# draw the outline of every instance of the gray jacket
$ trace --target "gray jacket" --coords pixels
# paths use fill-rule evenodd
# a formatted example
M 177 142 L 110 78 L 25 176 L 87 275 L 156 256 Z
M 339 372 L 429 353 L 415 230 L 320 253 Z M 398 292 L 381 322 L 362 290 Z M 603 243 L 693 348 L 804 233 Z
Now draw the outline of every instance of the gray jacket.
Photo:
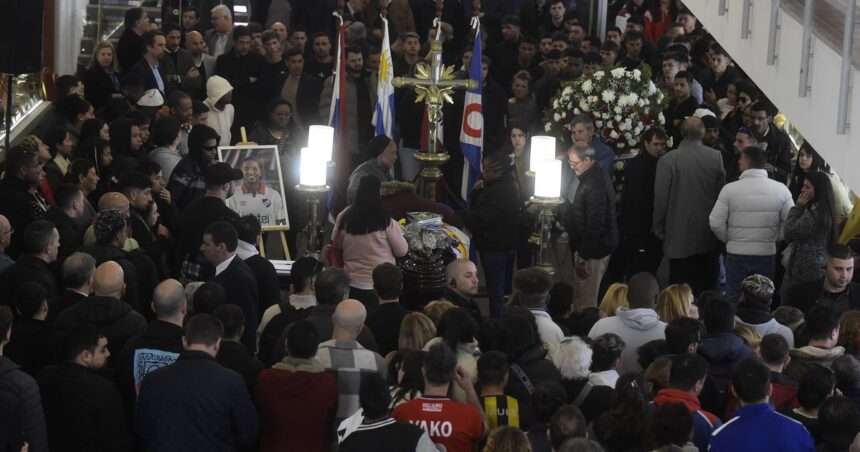
M 670 152 L 660 158 L 657 167 L 655 190 L 653 222 L 653 234 L 663 240 L 665 256 L 672 259 L 679 259 L 716 250 L 719 246 L 719 242 L 709 226 L 709 215 L 725 182 L 725 173 L 720 152 L 704 145 L 699 141 L 684 139 L 676 150 Z

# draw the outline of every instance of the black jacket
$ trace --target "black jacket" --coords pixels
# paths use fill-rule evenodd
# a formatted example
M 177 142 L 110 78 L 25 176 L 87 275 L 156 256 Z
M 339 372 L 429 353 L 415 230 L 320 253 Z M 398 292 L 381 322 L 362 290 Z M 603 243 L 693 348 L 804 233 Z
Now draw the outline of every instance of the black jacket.
M 15 231 L 22 235 L 28 225 L 34 221 L 42 218 L 45 214 L 46 209 L 39 207 L 40 203 L 36 201 L 36 197 L 28 191 L 30 186 L 17 177 L 8 174 L 0 182 L 0 213 L 6 217 Z M 5 253 L 14 259 L 21 253 L 21 239 L 12 241 Z M 35 196 L 41 197 L 41 193 Z
M 83 242 L 83 232 L 79 228 L 77 222 L 57 207 L 53 205 L 47 212 L 43 219 L 50 221 L 56 226 L 60 237 L 60 245 L 58 253 L 57 262 L 61 262 L 75 251 Z
M 772 173 L 768 173 L 769 177 L 782 183 L 785 183 L 792 171 L 792 156 L 790 139 L 786 133 L 775 126 L 771 124 L 768 132 L 764 139 L 767 144 L 767 162 L 773 166 L 775 171 Z
M 97 266 L 107 261 L 114 261 L 121 266 L 124 272 L 124 280 L 126 287 L 124 301 L 137 311 L 141 313 L 149 309 L 153 291 L 158 282 L 157 270 L 153 261 L 140 250 L 127 252 L 112 245 L 93 244 L 83 246 L 78 250 L 89 254 L 95 259 Z
M 64 356 L 63 350 L 64 346 L 63 342 L 64 334 L 54 329 L 48 322 L 41 320 L 19 318 L 15 320 L 10 341 L 5 347 L 4 354 L 10 359 L 19 364 L 21 370 L 35 377 L 42 368 L 62 361 Z
M 139 212 L 132 208 L 130 222 L 133 237 L 138 243 L 142 251 L 152 260 L 158 275 L 159 281 L 167 278 L 167 270 L 166 251 L 168 247 L 168 239 L 163 236 L 154 234 L 153 231 Z
M 594 422 L 605 412 L 611 408 L 611 404 L 615 396 L 615 391 L 612 387 L 601 385 L 592 385 L 589 391 L 581 402 L 576 405 L 584 415 L 587 423 Z M 588 383 L 588 378 L 579 380 L 562 380 L 561 383 L 565 389 L 567 397 L 566 404 L 575 404 L 575 402 Z
M 138 35 L 131 28 L 125 28 L 116 46 L 116 56 L 120 71 L 124 74 L 130 73 L 134 65 L 142 58 L 145 48 L 143 37 Z
M 570 237 L 570 245 L 571 251 L 577 253 L 582 259 L 600 259 L 610 254 L 618 244 L 618 232 L 615 217 L 615 194 L 610 177 L 596 164 L 587 171 L 579 176 L 580 182 L 575 194 L 573 206 L 569 211 L 566 223 L 566 229 Z
M 257 356 L 263 363 L 266 367 L 270 367 L 280 360 L 286 354 L 284 344 L 285 333 L 288 327 L 296 321 L 307 318 L 314 308 L 295 309 L 288 301 L 279 303 L 282 311 L 273 317 L 266 326 L 260 336 Z
M 239 374 L 222 366 L 205 351 L 184 351 L 174 364 L 156 370 L 148 374 L 142 385 L 135 414 L 134 430 L 140 450 L 153 452 L 190 451 L 230 452 L 249 447 L 256 443 L 259 430 L 259 418 L 243 380 Z
M 160 89 L 148 61 L 142 57 L 131 67 L 131 72 L 140 76 L 144 84 L 144 91 L 154 89 L 161 91 L 162 95 L 166 97 L 167 96 L 178 89 L 177 85 L 175 83 L 168 79 L 167 74 L 163 65 L 159 64 L 158 63 L 157 70 L 162 80 L 164 89 Z
M 482 315 L 479 306 L 473 299 L 463 297 L 451 288 L 447 286 L 442 298 L 452 303 L 456 306 L 466 309 L 471 314 L 478 324 L 480 324 L 482 320 Z
M 214 277 L 214 281 L 220 284 L 224 290 L 228 302 L 242 308 L 245 318 L 245 331 L 242 338 L 242 342 L 253 354 L 256 350 L 256 332 L 259 321 L 258 311 L 259 301 L 259 289 L 256 277 L 248 265 L 236 255 L 226 269 Z
M 0 276 L 0 293 L 4 294 L 0 299 L 0 304 L 12 303 L 11 296 L 17 287 L 26 282 L 34 282 L 42 285 L 47 292 L 49 301 L 56 295 L 56 281 L 48 263 L 37 257 L 31 254 L 21 254 L 12 265 L 7 268 Z
M 280 286 L 277 274 L 273 264 L 267 259 L 257 254 L 244 260 L 255 276 L 258 283 L 259 298 L 258 313 L 263 313 L 267 308 L 281 302 Z
M 70 307 L 84 300 L 88 297 L 81 293 L 73 291 L 69 289 L 64 289 L 57 296 L 49 300 L 49 308 L 47 320 L 52 323 L 58 316 L 61 312 Z
M 820 304 L 831 304 L 834 302 L 843 302 L 847 301 L 849 310 L 860 310 L 860 285 L 850 282 L 845 292 L 838 294 L 831 294 L 824 291 L 823 278 L 817 280 L 799 283 L 792 286 L 787 295 L 787 299 L 783 304 L 795 307 L 806 313 L 813 307 Z M 836 314 L 841 315 L 844 310 Z
M 82 324 L 90 324 L 98 328 L 103 335 L 108 339 L 108 347 L 117 350 L 121 350 L 127 341 L 141 332 L 146 326 L 146 322 L 142 315 L 134 311 L 130 305 L 114 298 L 92 295 L 91 296 L 60 314 L 55 323 L 57 329 L 67 332 Z
M 641 150 L 638 155 L 629 161 L 624 169 L 624 181 L 622 205 L 621 227 L 625 238 L 632 239 L 651 236 L 654 199 L 654 190 L 658 159 L 647 152 Z
M 118 391 L 113 382 L 72 361 L 45 368 L 39 375 L 38 381 L 41 393 L 48 430 L 48 439 L 51 450 L 58 451 L 90 451 L 119 452 L 132 450 L 132 440 Z
M 239 126 L 250 128 L 256 120 L 260 118 L 260 112 L 259 105 L 264 105 L 267 100 L 262 98 L 262 86 L 258 83 L 266 63 L 264 57 L 251 51 L 246 56 L 239 56 L 234 48 L 216 59 L 215 74 L 225 78 L 233 88 L 233 104 L 235 108 L 235 117 L 232 130 L 238 131 Z M 234 140 L 238 141 L 240 137 L 238 134 L 233 134 Z M 256 83 L 251 83 L 250 77 L 258 79 Z
M 466 227 L 472 232 L 474 242 L 479 251 L 483 252 L 506 251 L 514 250 L 517 245 L 517 235 L 520 212 L 519 190 L 511 173 L 507 173 L 492 181 L 486 182 L 483 189 L 475 191 L 475 196 L 471 206 L 468 210 L 458 212 Z
M 0 355 L 0 449 L 19 451 L 23 442 L 29 443 L 29 452 L 48 452 L 48 447 L 47 433 L 39 389 L 35 380 L 19 369 L 17 364 L 6 357 Z
M 93 106 L 95 111 L 100 112 L 111 98 L 113 94 L 118 94 L 121 92 L 119 86 L 115 86 L 109 74 L 97 64 L 95 66 L 87 70 L 83 77 L 86 98 Z M 119 83 L 119 77 L 116 73 L 117 81 Z
M 129 417 L 133 416 L 133 410 L 139 388 L 144 376 L 153 370 L 173 363 L 180 353 L 184 350 L 182 340 L 184 333 L 183 327 L 159 320 L 154 320 L 138 335 L 127 341 L 121 350 L 114 348 L 115 357 L 115 377 Z
M 216 357 L 217 361 L 227 368 L 233 370 L 242 376 L 248 388 L 249 394 L 255 394 L 255 386 L 258 375 L 264 368 L 263 364 L 251 354 L 248 351 L 241 343 L 222 340 L 221 345 Z
M 515 362 L 511 363 L 511 367 L 508 371 L 508 384 L 505 390 L 505 394 L 520 400 L 520 428 L 527 430 L 535 421 L 530 402 L 532 395 L 513 367 L 514 364 L 518 365 L 534 388 L 541 383 L 547 381 L 554 381 L 558 382 L 562 379 L 560 372 L 550 360 L 546 358 L 547 352 L 543 347 L 537 346 L 520 354 Z

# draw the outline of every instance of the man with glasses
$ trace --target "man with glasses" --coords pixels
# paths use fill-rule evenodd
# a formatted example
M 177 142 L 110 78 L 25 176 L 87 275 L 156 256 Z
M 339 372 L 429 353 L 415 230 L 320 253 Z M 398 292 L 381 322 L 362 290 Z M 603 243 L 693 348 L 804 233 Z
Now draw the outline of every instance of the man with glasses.
M 10 244 L 14 230 L 6 217 L 0 214 L 0 276 L 9 267 L 14 263 L 14 260 L 4 253 L 6 249 Z
M 592 147 L 583 148 L 575 145 L 568 150 L 568 160 L 571 168 L 576 173 L 579 183 L 573 196 L 573 202 L 565 217 L 565 228 L 570 237 L 569 243 L 575 266 L 573 310 L 580 311 L 586 307 L 596 307 L 600 282 L 608 266 L 610 255 L 618 243 L 618 233 L 615 216 L 615 193 L 609 175 L 598 166 L 595 158 L 596 152 Z

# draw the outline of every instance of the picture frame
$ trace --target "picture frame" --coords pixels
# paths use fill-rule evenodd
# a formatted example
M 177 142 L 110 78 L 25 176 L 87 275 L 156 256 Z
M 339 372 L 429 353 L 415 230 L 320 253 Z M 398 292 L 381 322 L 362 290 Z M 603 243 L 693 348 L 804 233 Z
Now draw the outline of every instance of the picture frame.
M 289 218 L 284 187 L 284 179 L 277 147 L 276 145 L 251 145 L 249 146 L 219 146 L 217 150 L 219 161 L 227 163 L 232 167 L 241 170 L 245 176 L 241 185 L 237 187 L 233 195 L 225 201 L 227 205 L 241 216 L 250 214 L 255 215 L 260 222 L 263 232 L 289 230 Z

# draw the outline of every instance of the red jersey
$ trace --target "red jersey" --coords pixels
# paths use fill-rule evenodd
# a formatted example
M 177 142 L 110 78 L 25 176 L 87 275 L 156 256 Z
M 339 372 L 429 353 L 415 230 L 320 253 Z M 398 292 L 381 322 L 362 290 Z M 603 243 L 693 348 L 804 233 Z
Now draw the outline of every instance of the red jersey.
M 447 398 L 423 396 L 409 401 L 395 407 L 392 417 L 399 421 L 404 421 L 420 427 L 428 433 L 434 443 L 444 446 L 448 452 L 471 452 L 474 442 L 478 441 L 483 434 L 483 422 L 477 409 L 471 405 L 458 403 Z

